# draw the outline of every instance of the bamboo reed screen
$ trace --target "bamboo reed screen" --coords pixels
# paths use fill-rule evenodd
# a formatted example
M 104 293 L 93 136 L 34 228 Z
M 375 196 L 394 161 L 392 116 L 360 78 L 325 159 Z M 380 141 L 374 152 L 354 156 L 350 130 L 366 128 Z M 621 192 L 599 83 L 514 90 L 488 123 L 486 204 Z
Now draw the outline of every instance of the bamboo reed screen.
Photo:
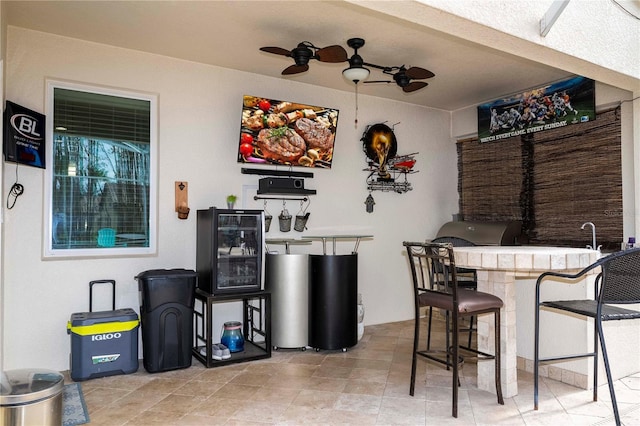
M 464 220 L 522 220 L 524 231 L 532 245 L 583 246 L 591 243 L 591 229 L 579 229 L 584 222 L 592 222 L 596 225 L 598 245 L 602 244 L 604 249 L 619 249 L 623 238 L 622 223 L 622 189 L 619 108 L 599 113 L 595 121 L 483 144 L 475 140 L 458 141 L 458 152 L 460 212 Z

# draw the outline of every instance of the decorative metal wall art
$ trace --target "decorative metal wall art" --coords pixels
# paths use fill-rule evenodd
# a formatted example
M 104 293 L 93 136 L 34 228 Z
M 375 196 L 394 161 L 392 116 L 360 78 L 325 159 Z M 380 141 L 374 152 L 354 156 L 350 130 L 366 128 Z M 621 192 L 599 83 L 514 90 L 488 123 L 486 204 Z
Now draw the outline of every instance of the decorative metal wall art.
M 372 191 L 393 191 L 401 194 L 412 190 L 411 184 L 407 179 L 407 175 L 418 172 L 412 169 L 416 162 L 415 156 L 419 153 L 414 153 L 397 156 L 397 142 L 393 128 L 383 123 L 377 123 L 367 127 L 361 139 L 367 159 L 367 168 L 363 170 L 369 172 L 367 179 L 367 187 L 369 194 L 365 202 L 367 212 L 371 214 L 375 203 L 371 194 Z

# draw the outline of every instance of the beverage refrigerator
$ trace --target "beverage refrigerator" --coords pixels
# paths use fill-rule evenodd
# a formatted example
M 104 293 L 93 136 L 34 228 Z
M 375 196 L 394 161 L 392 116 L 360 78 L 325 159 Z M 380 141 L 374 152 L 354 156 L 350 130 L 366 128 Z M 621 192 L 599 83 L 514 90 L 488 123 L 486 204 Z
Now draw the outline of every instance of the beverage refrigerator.
M 262 290 L 262 279 L 264 275 L 264 212 L 259 210 L 221 209 L 211 207 L 204 210 L 197 210 L 197 233 L 196 268 L 198 275 L 198 288 L 209 294 L 228 294 L 254 292 Z

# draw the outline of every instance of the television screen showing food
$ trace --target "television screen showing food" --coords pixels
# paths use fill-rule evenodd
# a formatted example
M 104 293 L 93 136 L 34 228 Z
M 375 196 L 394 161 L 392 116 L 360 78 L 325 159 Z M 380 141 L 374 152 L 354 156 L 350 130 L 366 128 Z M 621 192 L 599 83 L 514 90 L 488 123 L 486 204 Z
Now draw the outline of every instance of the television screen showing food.
M 242 122 L 238 146 L 238 162 L 243 163 L 321 168 L 331 168 L 334 150 L 334 144 L 339 112 L 335 109 L 245 95 L 243 99 Z

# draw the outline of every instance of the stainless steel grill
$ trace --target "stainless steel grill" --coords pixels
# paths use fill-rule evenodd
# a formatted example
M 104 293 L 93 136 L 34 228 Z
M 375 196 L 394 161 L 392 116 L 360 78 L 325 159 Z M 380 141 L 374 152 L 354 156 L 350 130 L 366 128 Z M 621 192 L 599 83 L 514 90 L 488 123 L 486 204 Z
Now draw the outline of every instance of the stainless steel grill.
M 471 242 L 476 245 L 499 246 L 506 246 L 519 245 L 523 243 L 522 228 L 522 221 L 492 222 L 455 221 L 451 221 L 442 225 L 435 238 L 447 237 L 460 238 Z

